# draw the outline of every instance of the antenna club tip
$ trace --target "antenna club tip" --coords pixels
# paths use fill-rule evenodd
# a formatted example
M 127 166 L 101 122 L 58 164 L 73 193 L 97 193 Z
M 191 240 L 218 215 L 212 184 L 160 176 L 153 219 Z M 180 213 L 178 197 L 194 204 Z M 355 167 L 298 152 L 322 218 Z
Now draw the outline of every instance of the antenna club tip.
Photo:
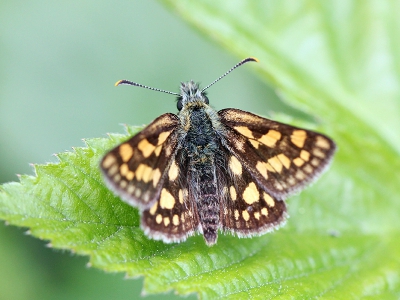
M 244 60 L 246 61 L 250 61 L 259 62 L 259 59 L 258 59 L 254 57 L 250 57 Z
M 118 81 L 113 85 L 116 86 L 120 85 L 123 81 L 124 80 L 120 80 Z

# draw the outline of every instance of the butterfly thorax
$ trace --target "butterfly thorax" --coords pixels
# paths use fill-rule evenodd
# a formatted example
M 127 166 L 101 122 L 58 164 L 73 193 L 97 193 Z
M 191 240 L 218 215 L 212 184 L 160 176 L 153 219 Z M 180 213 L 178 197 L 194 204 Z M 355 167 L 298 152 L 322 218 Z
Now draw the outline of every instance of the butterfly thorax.
M 199 230 L 203 233 L 205 239 L 208 244 L 215 244 L 217 237 L 217 233 L 220 221 L 220 204 L 218 192 L 216 173 L 216 161 L 219 161 L 219 148 L 216 127 L 219 127 L 219 121 L 213 109 L 208 106 L 208 100 L 202 99 L 206 96 L 201 93 L 196 84 L 190 82 L 182 88 L 187 93 L 182 95 L 185 104 L 179 114 L 183 130 L 182 135 L 184 138 L 182 142 L 183 147 L 180 156 L 176 159 L 179 159 L 181 164 L 186 166 L 187 178 L 189 185 L 189 196 L 194 201 L 190 201 L 196 205 L 195 209 L 198 211 L 200 226 Z

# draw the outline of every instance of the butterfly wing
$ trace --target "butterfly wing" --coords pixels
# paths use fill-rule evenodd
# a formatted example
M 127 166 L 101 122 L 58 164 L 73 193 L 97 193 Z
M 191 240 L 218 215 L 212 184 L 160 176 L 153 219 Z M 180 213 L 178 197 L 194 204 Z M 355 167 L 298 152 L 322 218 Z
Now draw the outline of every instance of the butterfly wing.
M 222 140 L 225 146 L 238 160 L 252 177 L 258 187 L 260 187 L 273 198 L 281 199 L 304 188 L 308 184 L 317 178 L 329 164 L 335 151 L 336 146 L 332 140 L 324 135 L 311 131 L 302 129 L 263 118 L 248 112 L 235 109 L 225 109 L 218 112 L 221 122 L 224 126 L 224 136 Z
M 179 124 L 179 120 L 177 116 L 168 112 L 159 117 L 137 134 L 125 142 L 117 146 L 105 155 L 100 164 L 106 182 L 111 189 L 130 205 L 137 206 L 141 208 L 148 208 L 159 198 L 165 175 L 169 169 L 177 148 L 178 140 L 178 133 L 176 129 Z
M 284 222 L 286 218 L 286 207 L 283 199 L 274 196 L 264 190 L 240 161 L 227 149 L 226 150 L 222 144 L 220 149 L 224 149 L 224 166 L 218 169 L 219 186 L 222 186 L 222 194 L 220 206 L 220 212 L 221 228 L 225 231 L 229 231 L 241 237 L 246 237 L 263 234 L 276 228 Z
M 169 167 L 162 186 L 159 200 L 155 202 L 151 208 L 145 209 L 142 213 L 142 226 L 146 234 L 156 240 L 162 240 L 167 243 L 174 242 L 179 242 L 184 240 L 189 236 L 193 235 L 198 228 L 199 223 L 198 214 L 194 199 L 189 199 L 194 195 L 190 192 L 189 179 L 186 177 L 188 173 L 188 164 L 185 157 L 179 153 L 183 149 L 178 149 L 177 154 L 174 160 Z

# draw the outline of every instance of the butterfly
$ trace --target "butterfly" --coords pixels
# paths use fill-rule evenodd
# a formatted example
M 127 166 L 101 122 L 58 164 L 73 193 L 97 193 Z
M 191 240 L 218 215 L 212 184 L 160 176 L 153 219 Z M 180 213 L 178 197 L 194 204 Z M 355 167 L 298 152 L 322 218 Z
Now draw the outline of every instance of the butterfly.
M 249 237 L 263 234 L 281 226 L 287 217 L 285 200 L 288 196 L 301 190 L 318 177 L 327 167 L 332 159 L 336 147 L 334 142 L 328 137 L 319 133 L 270 120 L 242 110 L 230 108 L 217 111 L 210 107 L 208 97 L 205 90 L 235 69 L 245 63 L 258 60 L 254 58 L 247 58 L 240 62 L 205 88 L 201 89 L 198 84 L 192 81 L 181 83 L 179 94 L 149 87 L 126 80 L 120 80 L 115 85 L 128 84 L 176 95 L 179 114 L 165 113 L 157 118 L 140 132 L 107 153 L 101 161 L 100 166 L 106 183 L 116 194 L 129 204 L 138 208 L 141 214 L 141 226 L 148 237 L 168 243 L 183 241 L 197 232 L 202 234 L 207 245 L 214 245 L 217 241 L 218 231 L 233 233 L 240 237 Z

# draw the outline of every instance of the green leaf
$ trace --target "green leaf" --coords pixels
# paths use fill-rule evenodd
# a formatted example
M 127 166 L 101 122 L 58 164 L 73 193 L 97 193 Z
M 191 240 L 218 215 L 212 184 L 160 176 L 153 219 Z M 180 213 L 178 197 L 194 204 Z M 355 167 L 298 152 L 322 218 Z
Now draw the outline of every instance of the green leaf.
M 107 271 L 126 272 L 129 277 L 145 276 L 144 290 L 148 293 L 161 293 L 172 289 L 181 294 L 197 293 L 203 298 L 290 298 L 359 298 L 364 297 L 394 299 L 400 298 L 400 244 L 397 240 L 400 235 L 399 169 L 400 87 L 399 81 L 400 61 L 400 21 L 396 14 L 400 7 L 399 1 L 210 1 L 163 1 L 196 27 L 241 58 L 252 56 L 259 58 L 258 71 L 260 77 L 276 87 L 283 99 L 317 118 L 317 124 L 307 125 L 330 135 L 340 146 L 331 169 L 314 185 L 288 201 L 290 218 L 286 226 L 275 232 L 258 238 L 246 239 L 220 235 L 217 246 L 208 248 L 200 235 L 179 244 L 165 244 L 147 239 L 140 230 L 138 212 L 118 199 L 104 185 L 97 165 L 104 152 L 136 132 L 137 128 L 127 127 L 128 135 L 111 135 L 109 139 L 86 140 L 87 147 L 58 155 L 59 164 L 35 165 L 36 176 L 21 176 L 21 182 L 5 184 L 0 189 L 0 217 L 11 224 L 28 227 L 32 235 L 50 241 L 52 247 L 70 250 L 90 257 L 90 264 Z M 290 122 L 304 125 L 299 120 Z

